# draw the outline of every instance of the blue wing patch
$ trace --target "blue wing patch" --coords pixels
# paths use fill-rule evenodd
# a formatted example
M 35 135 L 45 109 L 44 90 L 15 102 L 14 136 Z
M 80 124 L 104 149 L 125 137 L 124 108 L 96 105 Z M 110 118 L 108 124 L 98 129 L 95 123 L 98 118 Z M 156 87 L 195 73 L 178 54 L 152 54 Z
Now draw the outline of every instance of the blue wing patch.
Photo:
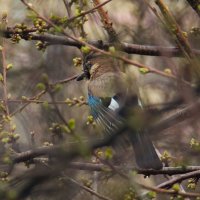
M 108 108 L 104 106 L 102 101 L 100 98 L 93 96 L 89 94 L 88 97 L 88 103 L 91 109 L 91 114 L 97 122 L 99 124 L 104 127 L 105 131 L 110 133 L 119 129 L 119 127 L 123 124 L 122 120 L 119 115 L 110 108 L 109 109 L 110 105 Z

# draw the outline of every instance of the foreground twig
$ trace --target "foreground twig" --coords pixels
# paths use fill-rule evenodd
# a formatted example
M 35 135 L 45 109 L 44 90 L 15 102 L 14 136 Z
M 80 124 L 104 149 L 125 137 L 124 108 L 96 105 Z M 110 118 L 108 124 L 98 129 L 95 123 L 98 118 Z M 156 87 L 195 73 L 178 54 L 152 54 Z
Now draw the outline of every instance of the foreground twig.
M 1 40 L 0 47 L 0 49 L 2 57 L 2 63 L 3 71 L 3 75 L 2 79 L 4 80 L 1 80 L 3 84 L 3 88 L 4 102 L 5 112 L 6 116 L 9 116 L 9 111 L 8 104 L 7 99 L 8 101 L 7 83 L 7 72 L 6 59 L 6 55 L 5 42 L 3 37 Z M 2 17 L 1 22 L 1 26 L 5 27 L 3 28 L 7 27 L 7 15 L 3 16 Z M 1 38 L 1 34 L 0 36 Z
M 196 166 L 178 167 L 164 167 L 160 170 L 146 169 L 142 169 L 131 166 L 130 167 L 126 167 L 114 166 L 117 170 L 127 171 L 132 170 L 136 171 L 139 174 L 143 174 L 147 176 L 151 175 L 155 175 L 162 174 L 171 175 L 182 174 L 192 172 L 199 170 L 200 170 L 200 166 Z M 44 147 L 36 149 L 35 149 L 24 152 L 17 154 L 15 158 L 14 159 L 14 163 L 18 163 L 28 161 L 43 155 L 49 155 L 51 151 L 52 152 L 56 151 L 58 147 Z M 72 162 L 67 166 L 70 168 L 78 170 L 98 171 L 105 171 L 112 170 L 110 167 L 105 164 L 84 163 L 77 162 Z
M 200 197 L 200 193 L 198 193 L 184 192 L 172 190 L 168 190 L 155 187 L 154 187 L 147 185 L 138 183 L 141 187 L 151 191 L 155 191 L 157 193 L 164 194 L 173 195 L 177 195 L 175 196 L 179 195 L 185 197 L 193 198 L 193 199 L 195 198 L 196 200 L 196 197 Z
M 155 175 L 162 174 L 171 175 L 182 174 L 195 171 L 200 170 L 200 166 L 189 166 L 182 168 L 184 167 L 164 167 L 160 170 L 146 169 L 142 169 L 135 167 L 131 166 L 127 167 L 114 166 L 116 169 L 126 171 L 132 170 L 137 172 L 138 174 L 151 175 Z M 85 163 L 77 162 L 71 162 L 69 166 L 71 168 L 79 170 L 98 171 L 106 171 L 110 169 L 110 170 L 112 169 L 108 166 L 104 164 Z
M 157 186 L 159 188 L 168 188 L 175 184 L 176 183 L 180 183 L 185 180 L 191 178 L 195 177 L 199 177 L 200 175 L 200 170 L 196 170 L 198 171 L 190 172 L 186 173 L 178 176 L 179 177 L 175 177 Z
M 86 191 L 92 194 L 93 195 L 94 195 L 100 199 L 107 200 L 111 200 L 111 199 L 98 193 L 90 188 L 83 185 L 82 185 L 75 180 L 70 178 L 66 178 L 69 180 L 74 183 L 81 188 Z
M 64 35 L 70 39 L 74 40 L 76 42 L 81 43 L 84 47 L 84 45 L 89 47 L 92 51 L 101 53 L 108 56 L 114 57 L 125 62 L 126 63 L 130 64 L 138 68 L 144 68 L 149 71 L 148 72 L 157 74 L 161 76 L 167 77 L 176 80 L 178 80 L 178 76 L 177 78 L 176 75 L 175 75 L 161 71 L 152 67 L 142 64 L 139 63 L 131 60 L 123 56 L 117 55 L 119 54 L 114 54 L 110 52 L 104 51 L 90 44 L 89 43 L 72 36 L 71 36 L 61 27 L 59 27 L 59 31 L 63 33 Z M 21 0 L 24 5 L 35 13 L 37 16 L 56 29 L 58 29 L 58 26 L 56 25 L 48 19 L 42 16 L 31 6 L 24 0 Z M 182 83 L 189 84 L 189 83 L 185 81 L 181 81 L 184 82 Z

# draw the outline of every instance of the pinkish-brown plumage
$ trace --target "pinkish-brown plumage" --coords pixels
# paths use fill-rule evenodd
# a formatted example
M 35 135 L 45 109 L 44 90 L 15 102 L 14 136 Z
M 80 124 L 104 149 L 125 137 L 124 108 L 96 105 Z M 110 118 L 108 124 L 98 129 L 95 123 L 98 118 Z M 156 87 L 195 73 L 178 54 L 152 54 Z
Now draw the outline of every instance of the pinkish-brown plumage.
M 88 83 L 88 90 L 95 96 L 101 97 L 103 98 L 107 97 L 111 97 L 118 93 L 125 93 L 126 91 L 127 86 L 126 81 L 126 75 L 122 72 L 120 70 L 117 64 L 118 64 L 116 60 L 114 58 L 106 56 L 101 56 L 93 58 L 90 61 L 92 66 L 90 72 L 91 77 Z

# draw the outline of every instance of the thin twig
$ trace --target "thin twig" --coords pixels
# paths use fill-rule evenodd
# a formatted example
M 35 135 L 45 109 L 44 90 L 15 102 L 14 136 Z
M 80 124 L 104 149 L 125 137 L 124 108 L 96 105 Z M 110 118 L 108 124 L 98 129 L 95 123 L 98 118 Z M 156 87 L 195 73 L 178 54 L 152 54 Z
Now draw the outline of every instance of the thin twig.
M 103 7 L 99 7 L 98 12 L 101 18 L 101 19 L 103 26 L 107 32 L 109 37 L 109 41 L 112 42 L 110 41 L 114 42 L 118 42 L 119 43 L 116 31 L 114 30 L 113 25 L 108 15 L 108 12 L 103 9 Z M 95 6 L 96 4 L 96 6 L 100 4 L 100 1 L 98 0 L 92 0 L 94 4 Z
M 43 90 L 38 93 L 34 96 L 29 98 L 24 99 L 25 102 L 26 100 L 25 104 L 18 108 L 14 111 L 11 114 L 10 112 L 10 117 L 14 116 L 15 115 L 19 112 L 20 112 L 28 106 L 28 105 L 36 100 L 39 101 L 37 100 L 41 98 L 41 96 L 43 96 L 47 91 L 47 89 Z M 52 84 L 49 84 L 52 86 L 58 84 L 63 84 L 71 81 L 77 78 L 78 76 L 79 75 L 75 75 L 70 77 L 69 78 L 57 81 Z M 1 123 L 3 122 L 2 120 Z
M 102 3 L 97 3 L 96 6 L 91 9 L 87 10 L 88 11 L 80 12 L 82 13 L 78 15 L 73 17 L 69 17 L 71 18 L 67 20 L 70 22 L 70 21 L 74 21 L 73 20 L 86 15 L 89 14 L 103 6 L 112 1 L 113 0 L 108 0 Z
M 18 113 L 19 112 L 20 112 L 25 108 L 32 102 L 30 101 L 28 102 L 24 105 L 18 108 L 10 114 L 11 117 Z M 46 90 L 43 90 L 34 96 L 30 98 L 30 100 L 39 99 L 42 95 L 46 93 Z
M 5 56 L 6 52 L 5 54 L 5 46 L 3 41 L 2 51 L 1 49 L 2 55 L 3 71 L 3 85 L 4 99 L 4 103 L 6 114 L 8 117 L 9 115 L 8 100 L 7 85 L 7 74 L 6 63 L 5 58 L 6 60 Z
M 71 18 L 71 10 L 70 6 L 68 2 L 68 0 L 63 0 L 63 2 L 66 8 L 67 12 L 69 18 Z
M 176 183 L 180 183 L 185 180 L 191 178 L 195 177 L 199 177 L 200 175 L 200 170 L 196 170 L 198 171 L 190 172 L 186 173 L 178 176 L 179 177 L 175 177 L 165 182 L 160 184 L 161 185 L 156 186 L 159 188 L 166 188 L 171 187 Z
M 90 193 L 93 195 L 94 195 L 100 199 L 107 200 L 111 200 L 111 199 L 98 193 L 90 188 L 83 185 L 82 185 L 75 180 L 70 178 L 66 178 L 69 180 L 74 183 L 81 188 Z
M 158 6 L 165 20 L 165 22 L 169 31 L 170 31 L 176 42 L 178 46 L 181 50 L 187 59 L 190 64 L 190 72 L 192 69 L 194 73 L 195 71 L 195 75 L 199 80 L 200 76 L 199 64 L 196 59 L 195 61 L 195 56 L 192 51 L 190 44 L 187 38 L 184 34 L 184 33 L 181 29 L 181 28 L 176 21 L 174 17 L 168 8 L 165 4 L 163 0 L 155 0 L 155 2 Z
M 3 86 L 4 100 L 4 104 L 5 108 L 6 116 L 9 116 L 9 111 L 8 104 L 7 99 L 8 101 L 7 83 L 7 71 L 6 60 L 6 56 L 5 41 L 3 37 L 1 41 L 2 44 L 0 44 L 1 46 L 2 61 L 3 71 L 3 82 L 2 80 Z M 5 29 L 7 26 L 7 15 L 3 16 L 2 15 L 1 25 L 2 23 L 1 27 L 2 25 Z
M 65 104 L 66 106 L 67 102 L 66 104 L 66 100 L 62 101 L 50 101 L 42 100 L 30 99 L 26 98 L 28 99 L 8 99 L 7 102 L 12 103 L 24 104 L 29 103 L 41 104 L 45 104 L 45 103 L 54 105 L 57 104 L 55 105 L 61 104 Z M 79 102 L 78 106 L 79 104 L 79 106 L 86 105 L 87 105 L 87 102 L 85 101 L 81 101 L 83 102 Z M 4 102 L 3 98 L 2 100 L 1 98 L 0 101 Z
M 71 18 L 71 8 L 69 2 L 68 4 L 68 0 L 63 0 L 63 2 L 66 8 L 67 12 L 68 18 Z M 72 25 L 71 29 L 74 35 L 75 36 L 76 36 L 76 32 L 73 26 Z
M 155 191 L 157 193 L 172 195 L 180 195 L 184 197 L 196 198 L 195 199 L 197 198 L 195 197 L 200 197 L 200 193 L 198 193 L 184 192 L 172 190 L 168 190 L 155 187 L 143 184 L 138 183 L 141 187 L 151 191 Z
M 69 35 L 65 30 L 60 27 L 59 30 L 67 37 L 73 40 L 89 47 L 94 51 L 97 52 L 101 53 L 108 56 L 114 57 L 123 61 L 136 67 L 140 68 L 144 68 L 148 70 L 148 72 L 155 73 L 162 76 L 174 79 L 174 80 L 178 80 L 178 79 L 175 75 L 167 73 L 164 72 L 146 65 L 141 64 L 133 61 L 123 56 L 117 55 L 110 52 L 107 52 L 98 48 L 90 44 L 89 43 L 72 36 Z M 31 6 L 24 0 L 21 0 L 27 7 L 28 8 L 34 12 L 37 16 L 43 20 L 56 29 L 58 28 L 54 23 L 42 16 Z M 181 81 L 188 85 L 190 85 L 191 84 L 185 81 Z
M 116 168 L 113 164 L 108 162 L 108 161 L 104 159 L 97 155 L 99 154 L 95 153 L 94 154 L 96 158 L 97 156 L 97 159 L 101 162 L 106 166 L 106 165 L 114 172 L 118 174 L 122 177 L 126 179 L 128 179 L 128 176 L 119 170 L 119 168 Z

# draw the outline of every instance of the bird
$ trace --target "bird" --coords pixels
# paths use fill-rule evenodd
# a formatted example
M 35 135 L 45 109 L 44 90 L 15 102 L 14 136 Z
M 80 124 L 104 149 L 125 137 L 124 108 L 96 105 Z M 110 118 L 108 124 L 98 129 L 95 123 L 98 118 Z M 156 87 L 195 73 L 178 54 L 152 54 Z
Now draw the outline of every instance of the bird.
M 119 130 L 123 126 L 127 125 L 132 127 L 134 123 L 135 128 L 128 128 L 127 130 L 129 139 L 133 147 L 135 155 L 135 159 L 137 164 L 139 168 L 146 169 L 160 169 L 163 167 L 162 163 L 148 134 L 145 130 L 140 130 L 140 125 L 141 112 L 142 108 L 139 104 L 137 95 L 131 94 L 131 90 L 129 90 L 129 85 L 127 79 L 127 75 L 121 70 L 119 66 L 119 62 L 115 59 L 109 56 L 98 53 L 92 53 L 87 56 L 84 62 L 87 67 L 89 74 L 87 77 L 88 81 L 87 85 L 88 93 L 88 104 L 90 108 L 91 114 L 98 124 L 104 129 L 107 134 L 112 134 Z M 139 115 L 140 117 L 136 116 L 131 116 L 133 111 L 133 115 Z

